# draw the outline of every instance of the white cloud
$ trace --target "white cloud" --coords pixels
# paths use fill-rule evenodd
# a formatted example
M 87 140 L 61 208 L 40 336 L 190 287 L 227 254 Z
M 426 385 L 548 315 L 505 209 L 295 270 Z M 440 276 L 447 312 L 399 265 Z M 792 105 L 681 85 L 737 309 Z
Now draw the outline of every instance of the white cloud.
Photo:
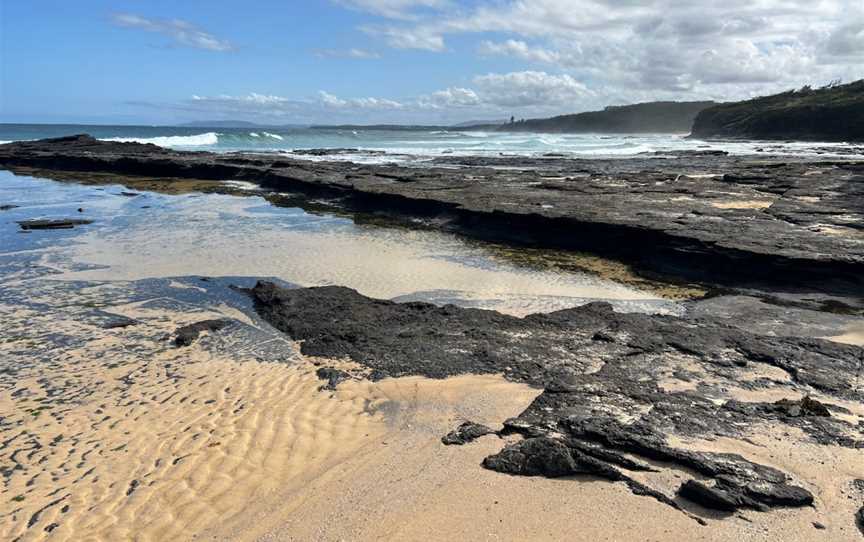
M 519 108 L 539 106 L 545 107 L 554 106 L 568 106 L 572 109 L 577 109 L 591 93 L 586 86 L 567 74 L 553 75 L 538 71 L 524 71 L 504 74 L 489 74 L 476 77 L 474 81 L 484 102 L 496 106 Z
M 864 61 L 864 14 L 861 19 L 857 21 L 842 25 L 833 30 L 830 36 L 827 40 L 825 50 L 826 54 L 833 57 L 845 58 L 852 62 L 858 61 L 859 62 Z
M 474 90 L 467 88 L 455 87 L 437 91 L 427 96 L 423 96 L 417 101 L 420 108 L 436 109 L 457 108 L 476 106 L 483 102 Z
M 487 41 L 482 42 L 479 49 L 481 54 L 490 55 L 497 55 L 514 56 L 526 60 L 534 62 L 551 63 L 559 63 L 563 60 L 561 53 L 537 47 L 531 47 L 526 42 L 517 40 L 509 39 L 504 42 L 498 43 Z
M 419 9 L 442 9 L 447 7 L 451 4 L 449 0 L 333 0 L 338 4 L 358 10 L 393 19 L 402 19 L 406 20 L 415 19 L 419 16 L 414 12 Z
M 448 39 L 455 35 L 476 35 L 482 39 L 477 49 L 482 56 L 503 55 L 526 62 L 528 68 L 539 64 L 549 71 L 565 73 L 595 90 L 628 102 L 639 97 L 671 99 L 702 98 L 734 99 L 809 84 L 819 84 L 837 78 L 851 80 L 864 77 L 864 7 L 860 0 L 732 0 L 682 3 L 678 0 L 621 1 L 617 0 L 480 0 L 455 10 L 432 12 L 414 21 L 392 22 L 376 31 L 393 47 L 448 51 Z
M 400 109 L 405 106 L 401 103 L 390 99 L 370 97 L 362 98 L 342 99 L 323 90 L 319 92 L 320 103 L 327 107 L 339 109 L 351 108 L 352 109 L 358 109 L 377 110 Z
M 125 13 L 117 13 L 112 16 L 112 21 L 115 25 L 130 28 L 135 28 L 164 35 L 169 37 L 179 44 L 195 48 L 221 52 L 230 51 L 235 48 L 227 41 L 222 40 L 196 27 L 187 21 L 179 19 L 160 19 L 146 18 L 138 15 Z
M 440 35 L 426 31 L 422 28 L 403 28 L 366 26 L 361 28 L 366 34 L 383 36 L 390 46 L 399 49 L 414 49 L 440 52 L 445 50 L 444 38 Z
M 321 58 L 342 58 L 365 59 L 376 59 L 381 58 L 379 54 L 369 50 L 354 48 L 344 50 L 334 49 L 321 49 L 314 51 L 314 56 Z

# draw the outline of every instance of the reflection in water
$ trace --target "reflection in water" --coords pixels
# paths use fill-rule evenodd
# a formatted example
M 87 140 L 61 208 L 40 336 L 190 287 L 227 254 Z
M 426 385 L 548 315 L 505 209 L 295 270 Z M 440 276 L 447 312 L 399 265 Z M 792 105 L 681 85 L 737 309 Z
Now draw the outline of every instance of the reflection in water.
M 622 310 L 675 312 L 677 305 L 648 292 L 588 274 L 528 266 L 509 261 L 484 246 L 444 233 L 353 224 L 349 219 L 307 214 L 300 209 L 273 207 L 261 198 L 211 194 L 167 195 L 144 193 L 136 197 L 121 196 L 119 187 L 96 188 L 15 177 L 20 193 L 1 192 L 7 199 L 26 200 L 27 185 L 36 185 L 43 191 L 55 186 L 98 215 L 94 224 L 77 232 L 72 241 L 45 251 L 39 263 L 66 271 L 57 278 L 83 280 L 135 280 L 145 278 L 195 275 L 208 276 L 271 276 L 304 286 L 336 284 L 351 287 L 368 296 L 380 298 L 420 299 L 489 308 L 520 315 L 569 307 L 595 300 L 609 300 Z M 36 200 L 30 209 L 39 208 Z

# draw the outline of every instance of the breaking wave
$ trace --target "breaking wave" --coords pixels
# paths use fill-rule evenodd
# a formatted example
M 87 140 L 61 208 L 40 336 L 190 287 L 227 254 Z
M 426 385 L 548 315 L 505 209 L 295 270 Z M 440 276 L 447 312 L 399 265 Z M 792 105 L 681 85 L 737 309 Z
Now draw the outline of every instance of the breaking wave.
M 163 147 L 194 147 L 216 145 L 219 143 L 219 134 L 212 132 L 205 133 L 186 136 L 137 137 L 120 137 L 102 138 L 103 141 L 126 142 L 151 143 Z

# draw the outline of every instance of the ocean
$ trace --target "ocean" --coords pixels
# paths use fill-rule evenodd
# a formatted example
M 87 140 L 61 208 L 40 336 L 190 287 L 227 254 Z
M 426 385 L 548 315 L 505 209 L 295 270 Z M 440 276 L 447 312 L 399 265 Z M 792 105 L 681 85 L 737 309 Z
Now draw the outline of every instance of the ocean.
M 0 124 L 0 143 L 86 133 L 103 140 L 143 142 L 181 150 L 280 152 L 314 149 L 350 149 L 346 152 L 325 156 L 301 155 L 309 159 L 339 159 L 367 163 L 390 162 L 421 162 L 448 155 L 505 155 L 540 156 L 552 153 L 575 157 L 624 157 L 647 153 L 689 150 L 724 150 L 734 154 L 768 153 L 784 155 L 801 155 L 818 154 L 824 156 L 848 154 L 849 146 L 842 143 L 714 141 L 709 142 L 687 138 L 687 134 L 644 134 L 634 135 L 594 134 L 551 134 L 480 131 L 344 129 L 326 128 L 214 128 L 157 126 Z

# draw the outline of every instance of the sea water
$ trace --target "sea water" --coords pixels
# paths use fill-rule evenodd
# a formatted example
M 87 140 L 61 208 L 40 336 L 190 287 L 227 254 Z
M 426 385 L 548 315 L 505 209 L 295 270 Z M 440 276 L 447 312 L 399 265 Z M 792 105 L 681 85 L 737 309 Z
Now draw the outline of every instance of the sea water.
M 52 125 L 0 124 L 0 143 L 86 133 L 103 140 L 142 142 L 182 150 L 286 152 L 311 149 L 352 149 L 337 155 L 304 156 L 309 159 L 348 160 L 367 163 L 384 162 L 424 162 L 438 157 L 474 155 L 487 156 L 513 155 L 522 156 L 543 156 L 551 153 L 577 157 L 624 157 L 647 153 L 689 150 L 724 150 L 733 154 L 748 154 L 758 152 L 786 155 L 830 155 L 848 150 L 848 146 L 842 143 L 715 141 L 710 142 L 688 138 L 686 134 L 546 134 L 497 131 L 417 130 L 259 127 L 251 128 L 220 128 L 145 126 Z

